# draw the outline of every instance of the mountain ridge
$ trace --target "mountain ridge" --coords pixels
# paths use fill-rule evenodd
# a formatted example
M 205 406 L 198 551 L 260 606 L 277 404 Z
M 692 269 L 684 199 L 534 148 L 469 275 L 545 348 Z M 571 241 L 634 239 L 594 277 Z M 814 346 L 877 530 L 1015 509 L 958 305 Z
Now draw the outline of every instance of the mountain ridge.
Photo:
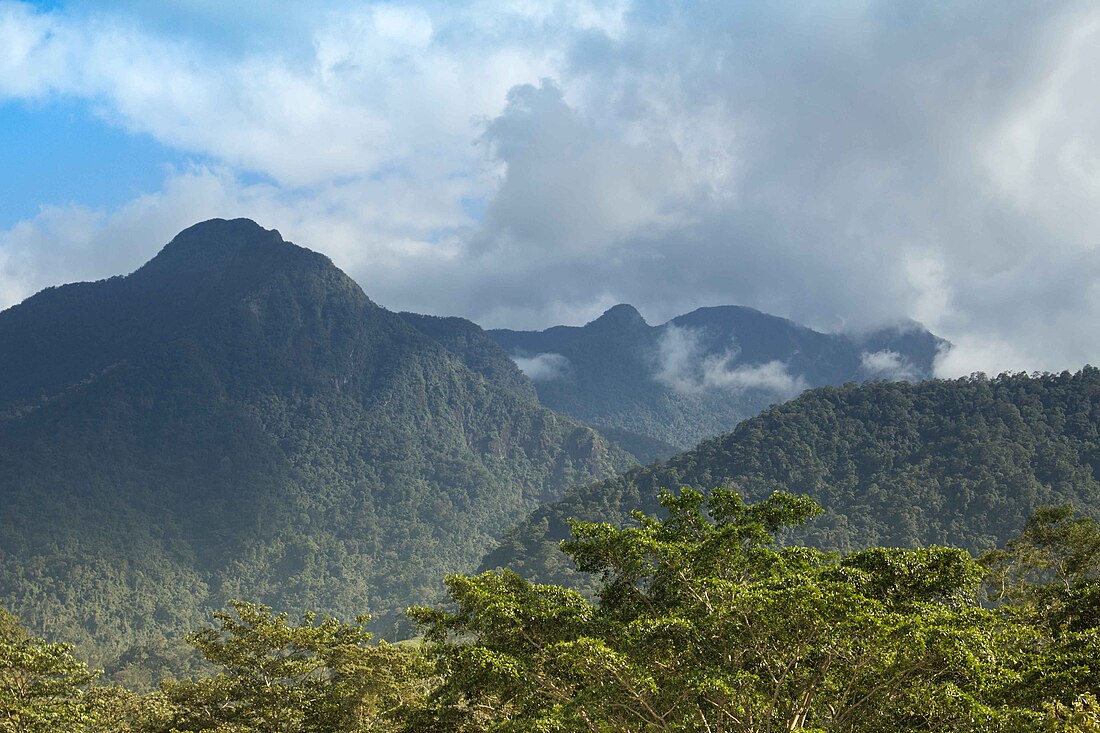
M 214 220 L 186 229 L 148 263 L 128 276 L 47 290 L 0 314 L 0 498 L 7 509 L 0 521 L 0 591 L 39 634 L 76 641 L 92 660 L 116 675 L 139 677 L 148 672 L 126 667 L 144 645 L 172 643 L 231 598 L 248 598 L 294 612 L 317 610 L 348 616 L 372 611 L 376 629 L 392 629 L 408 604 L 433 600 L 446 573 L 469 570 L 499 532 L 570 485 L 625 468 L 635 460 L 587 426 L 540 406 L 506 356 L 496 353 L 479 372 L 452 349 L 372 301 L 325 257 L 297 246 L 247 220 Z M 478 333 L 451 322 L 447 339 L 477 343 Z
M 737 423 L 808 388 L 876 379 L 924 379 L 933 377 L 936 357 L 950 344 L 914 323 L 857 334 L 828 334 L 749 307 L 732 305 L 703 307 L 651 327 L 633 306 L 620 303 L 583 326 L 554 326 L 540 331 L 492 330 L 486 332 L 528 372 L 543 404 L 594 425 L 622 429 L 685 448 L 707 437 L 733 429 Z
M 630 524 L 630 511 L 658 512 L 658 492 L 690 486 L 705 490 L 731 485 L 751 501 L 760 501 L 776 490 L 808 495 L 824 507 L 825 513 L 785 539 L 844 552 L 877 545 L 898 546 L 954 545 L 977 551 L 997 546 L 1018 533 L 1037 506 L 1070 503 L 1087 515 L 1100 518 L 1100 369 L 1088 366 L 1076 373 L 1033 375 L 1019 374 L 917 382 L 877 382 L 814 389 L 739 424 L 732 432 L 706 440 L 691 450 L 654 465 L 631 469 L 618 477 L 570 490 L 562 500 L 541 506 L 506 534 L 504 541 L 482 559 L 483 568 L 509 567 L 535 581 L 574 584 L 580 581 L 557 545 L 570 534 L 567 519 Z

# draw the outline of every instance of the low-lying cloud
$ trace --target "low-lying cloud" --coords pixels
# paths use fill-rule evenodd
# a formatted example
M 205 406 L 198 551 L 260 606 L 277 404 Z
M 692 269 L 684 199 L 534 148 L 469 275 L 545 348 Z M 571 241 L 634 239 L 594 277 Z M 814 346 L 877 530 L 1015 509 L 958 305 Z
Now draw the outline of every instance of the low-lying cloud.
M 568 358 L 561 354 L 549 352 L 545 352 L 531 356 L 511 355 L 513 360 L 517 366 L 527 377 L 536 382 L 552 381 L 564 378 L 569 375 L 571 368 Z
M 680 393 L 696 393 L 711 390 L 741 391 L 752 390 L 764 390 L 783 397 L 791 397 L 804 390 L 807 386 L 802 378 L 791 374 L 784 363 L 777 360 L 755 365 L 737 364 L 739 351 L 734 344 L 721 353 L 707 353 L 703 344 L 702 334 L 699 330 L 670 324 L 664 327 L 655 357 L 654 380 Z
M 806 389 L 806 384 L 801 377 L 792 376 L 783 362 L 776 360 L 757 365 L 735 365 L 735 355 L 727 354 L 720 357 L 712 356 L 704 360 L 702 384 L 706 387 L 739 391 L 754 389 L 765 390 L 786 397 L 790 397 Z
M 861 357 L 861 369 L 868 378 L 898 381 L 913 381 L 919 378 L 919 372 L 911 362 L 899 353 L 891 350 L 883 350 L 875 352 L 862 352 Z

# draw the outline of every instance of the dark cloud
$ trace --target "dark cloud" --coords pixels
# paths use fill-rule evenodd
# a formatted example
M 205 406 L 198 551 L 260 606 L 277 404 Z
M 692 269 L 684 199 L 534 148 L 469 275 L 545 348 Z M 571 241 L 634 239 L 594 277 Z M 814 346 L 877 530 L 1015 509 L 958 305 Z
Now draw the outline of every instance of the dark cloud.
M 920 6 L 892 3 L 856 5 L 699 3 L 654 16 L 635 12 L 618 40 L 590 33 L 574 44 L 567 74 L 556 82 L 513 89 L 505 112 L 489 124 L 484 137 L 506 170 L 486 222 L 467 255 L 478 290 L 456 303 L 469 314 L 496 322 L 535 321 L 555 304 L 630 302 L 657 319 L 706 303 L 744 303 L 824 328 L 862 328 L 914 316 L 960 344 L 944 365 L 946 371 L 1076 367 L 1096 356 L 1100 342 L 1091 325 L 1100 315 L 1096 194 L 1100 194 L 1100 111 L 1087 71 L 1100 67 L 1100 14 L 1091 5 L 1011 3 Z

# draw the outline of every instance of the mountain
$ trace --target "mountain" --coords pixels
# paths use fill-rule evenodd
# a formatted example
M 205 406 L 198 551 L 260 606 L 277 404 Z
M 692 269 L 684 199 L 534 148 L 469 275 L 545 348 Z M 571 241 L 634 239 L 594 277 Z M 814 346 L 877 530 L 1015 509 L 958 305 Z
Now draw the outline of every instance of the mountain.
M 703 308 L 651 327 L 631 305 L 617 305 L 583 327 L 558 326 L 539 332 L 492 330 L 487 333 L 508 352 L 535 383 L 542 404 L 594 425 L 613 427 L 682 447 L 694 446 L 701 439 L 731 430 L 738 422 L 809 388 L 875 379 L 930 379 L 936 354 L 949 344 L 913 323 L 857 336 L 817 332 L 788 320 L 738 306 Z
M 314 609 L 350 617 L 369 610 L 388 639 L 407 605 L 433 600 L 445 573 L 469 570 L 500 533 L 541 502 L 560 497 L 567 486 L 611 475 L 635 461 L 592 429 L 538 405 L 529 382 L 481 330 L 445 319 L 411 321 L 372 303 L 357 285 L 322 255 L 283 241 L 278 233 L 242 219 L 205 221 L 180 233 L 153 259 L 129 276 L 46 289 L 0 315 L 0 596 L 40 634 L 76 641 L 91 661 L 135 682 L 144 658 L 166 654 L 177 630 L 202 627 L 211 610 L 239 597 L 293 612 Z
M 538 399 L 534 384 L 518 367 L 515 361 L 476 323 L 457 317 L 442 317 L 403 312 L 399 315 L 415 328 L 436 341 L 459 358 L 466 366 L 498 385 L 524 398 L 534 400 Z M 678 447 L 661 440 L 609 425 L 602 425 L 599 429 L 600 434 L 609 441 L 634 457 L 643 464 L 671 457 L 681 451 Z
M 494 384 L 526 400 L 537 401 L 537 394 L 533 384 L 522 372 L 502 348 L 478 325 L 468 320 L 456 317 L 442 317 L 403 312 L 399 316 L 417 330 L 436 341 L 461 360 L 464 365 Z
M 1094 517 L 1100 517 L 1100 369 L 1088 367 L 1075 374 L 978 376 L 953 381 L 881 382 L 815 389 L 739 424 L 733 432 L 713 439 L 662 464 L 630 470 L 623 476 L 571 490 L 564 499 L 540 507 L 483 560 L 483 567 L 510 566 L 530 578 L 546 582 L 578 581 L 556 543 L 568 535 L 567 518 L 628 523 L 630 510 L 657 513 L 656 493 L 663 489 L 733 485 L 754 501 L 780 490 L 811 496 L 827 510 L 790 539 L 844 552 L 877 545 L 894 546 L 956 545 L 976 551 L 998 545 L 1019 532 L 1036 506 L 1067 503 Z

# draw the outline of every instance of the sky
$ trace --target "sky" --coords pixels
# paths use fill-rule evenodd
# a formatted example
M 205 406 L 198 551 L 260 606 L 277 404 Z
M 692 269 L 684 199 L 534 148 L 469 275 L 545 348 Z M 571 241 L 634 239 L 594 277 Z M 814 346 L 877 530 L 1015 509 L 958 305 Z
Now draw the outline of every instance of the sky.
M 205 218 L 245 216 L 329 257 L 389 309 L 464 316 L 488 327 L 534 328 L 587 322 L 615 303 L 630 302 L 653 324 L 706 305 L 745 304 L 825 331 L 853 331 L 916 321 L 955 344 L 938 362 L 939 375 L 1074 369 L 1100 360 L 1100 5 L 1090 1 L 826 2 L 675 2 L 489 0 L 392 3 L 109 0 L 33 3 L 0 1 L 0 308 L 10 307 L 43 287 L 131 272 L 182 229 Z

